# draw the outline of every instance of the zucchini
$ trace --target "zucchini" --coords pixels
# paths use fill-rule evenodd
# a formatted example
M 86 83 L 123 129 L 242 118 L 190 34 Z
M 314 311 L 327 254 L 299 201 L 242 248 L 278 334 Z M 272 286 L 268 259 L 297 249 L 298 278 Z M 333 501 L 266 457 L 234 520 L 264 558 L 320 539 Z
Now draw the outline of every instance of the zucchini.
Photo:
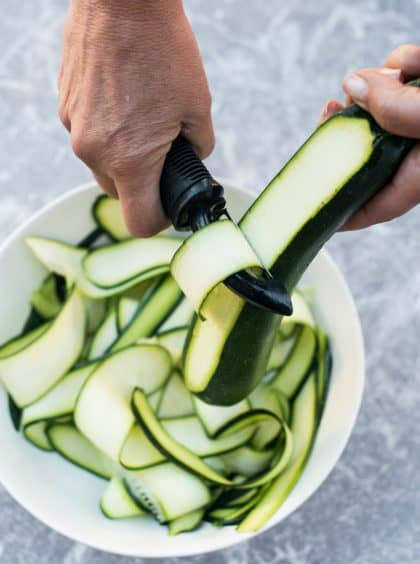
M 119 294 L 156 275 L 158 270 L 151 268 L 144 272 L 137 272 L 138 275 L 133 277 L 118 285 L 107 287 L 101 287 L 91 283 L 87 277 L 83 268 L 83 261 L 89 254 L 88 250 L 81 248 L 75 247 L 66 243 L 42 237 L 26 237 L 25 242 L 41 263 L 49 270 L 63 276 L 66 280 L 68 286 L 72 286 L 75 283 L 84 295 L 93 299 L 99 299 L 108 297 Z M 169 266 L 165 270 L 169 270 Z
M 186 417 L 194 414 L 194 409 L 190 392 L 186 389 L 181 375 L 178 371 L 174 371 L 164 388 L 158 412 L 158 417 L 161 419 L 169 418 Z
M 3 344 L 0 348 L 0 359 L 6 358 L 19 352 L 25 348 L 39 338 L 49 327 L 51 323 L 49 322 L 44 322 L 43 324 L 25 333 L 12 338 Z
M 172 365 L 169 353 L 162 346 L 149 344 L 143 344 L 126 348 L 104 359 L 84 383 L 77 400 L 74 415 L 75 422 L 80 431 L 98 448 L 102 450 L 113 460 L 118 461 L 120 450 L 135 420 L 130 407 L 131 395 L 136 386 L 142 387 L 146 393 L 152 393 L 163 385 L 171 373 Z
M 197 231 L 184 241 L 173 257 L 171 265 L 171 273 L 198 314 L 202 316 L 202 305 L 208 295 L 214 287 L 230 275 L 246 268 L 261 267 L 259 260 L 240 230 L 231 220 L 225 219 L 214 222 L 203 229 Z
M 159 332 L 166 332 L 175 329 L 183 327 L 188 327 L 193 319 L 194 311 L 188 300 L 182 299 L 179 304 L 167 318 L 159 327 Z
M 116 468 L 112 461 L 98 449 L 82 434 L 78 430 L 72 423 L 52 423 L 47 426 L 46 433 L 51 444 L 58 453 L 75 465 L 96 475 L 101 478 L 110 479 Z
M 198 509 L 205 507 L 211 500 L 210 490 L 202 480 L 188 472 L 170 463 L 165 463 L 147 469 L 124 473 L 124 480 L 130 495 L 142 506 L 152 513 L 159 522 L 163 523 L 171 521 Z
M 25 438 L 35 446 L 45 451 L 52 451 L 55 449 L 50 442 L 48 436 L 46 432 L 47 428 L 47 421 L 39 421 L 25 426 L 23 429 L 23 434 Z
M 316 373 L 312 372 L 301 389 L 294 402 L 291 429 L 293 440 L 293 447 L 290 461 L 285 471 L 280 474 L 269 486 L 262 497 L 254 508 L 238 527 L 239 532 L 250 532 L 259 530 L 281 506 L 299 479 L 310 453 L 315 436 L 317 421 L 317 400 Z
M 197 509 L 173 520 L 168 523 L 168 531 L 170 536 L 174 536 L 181 533 L 186 532 L 190 532 L 198 528 L 202 521 L 205 511 L 204 509 Z
M 166 276 L 149 290 L 139 304 L 137 312 L 132 320 L 112 346 L 113 351 L 119 350 L 138 341 L 140 339 L 151 336 L 159 327 L 166 318 L 176 307 L 182 298 L 182 294 L 178 286 L 171 276 Z
M 13 354 L 4 358 L 0 358 L 0 378 L 8 391 L 18 406 L 23 407 L 37 400 L 49 390 L 68 370 L 78 358 L 83 348 L 86 325 L 86 313 L 82 296 L 77 290 L 73 290 L 65 305 L 58 316 L 38 338 Z
M 206 434 L 198 419 L 194 415 L 176 418 L 161 420 L 161 426 L 172 439 L 201 457 L 214 456 L 234 449 L 248 442 L 254 431 L 253 429 L 243 429 L 231 435 L 211 440 Z M 165 457 L 159 449 L 149 440 L 142 427 L 134 424 L 122 447 L 119 460 L 122 466 L 128 469 L 138 469 L 153 466 L 165 461 Z
M 137 421 L 150 441 L 166 458 L 173 461 L 178 465 L 208 481 L 222 485 L 230 485 L 230 481 L 226 479 L 207 464 L 197 455 L 172 438 L 159 422 L 150 406 L 144 393 L 141 389 L 136 388 L 133 393 L 131 405 Z
M 301 329 L 300 335 L 297 337 L 295 345 L 286 362 L 279 370 L 270 384 L 289 399 L 294 396 L 309 370 L 313 362 L 316 350 L 316 338 L 313 330 L 308 325 Z
M 82 386 L 90 374 L 96 367 L 98 362 L 88 364 L 80 368 L 76 368 L 63 377 L 53 388 L 37 401 L 23 409 L 21 425 L 24 429 L 28 426 L 36 422 L 45 421 L 72 414 L 74 409 L 77 397 Z
M 166 348 L 171 355 L 173 362 L 175 366 L 179 365 L 181 360 L 183 351 L 188 333 L 188 327 L 181 327 L 173 329 L 164 332 L 159 332 L 156 338 L 158 343 L 162 346 Z
M 128 492 L 123 480 L 119 476 L 114 476 L 108 483 L 100 501 L 100 507 L 103 514 L 110 519 L 117 519 L 142 516 L 142 515 L 146 515 L 146 511 L 137 503 L 133 499 Z
M 414 142 L 385 133 L 367 112 L 356 106 L 349 106 L 326 122 L 311 136 L 267 187 L 247 212 L 239 224 L 243 233 L 262 261 L 271 271 L 274 277 L 282 280 L 288 290 L 292 290 L 309 264 L 323 245 L 351 215 L 389 181 Z M 210 294 L 202 307 L 202 313 L 206 320 L 196 319 L 192 328 L 185 353 L 184 367 L 186 383 L 190 390 L 209 403 L 228 405 L 236 403 L 248 395 L 264 375 L 279 322 L 279 317 L 248 304 L 220 284 Z
M 209 436 L 214 436 L 235 418 L 250 411 L 250 405 L 248 400 L 244 400 L 234 405 L 226 407 L 210 405 L 193 396 L 195 410 L 197 415 Z
M 170 262 L 173 255 L 179 246 L 180 241 L 171 237 L 158 236 L 148 239 L 133 239 L 100 247 L 87 254 L 83 259 L 83 271 L 89 281 L 96 286 L 107 289 L 124 284 L 132 280 L 140 281 L 169 271 Z M 114 268 L 117 263 L 118 268 Z
M 40 287 L 32 293 L 30 302 L 33 308 L 46 320 L 55 317 L 59 312 L 62 306 L 62 301 L 59 297 L 57 291 L 57 284 L 56 275 L 50 274 L 44 281 Z
M 111 304 L 102 322 L 99 326 L 91 342 L 87 356 L 88 360 L 93 360 L 102 357 L 111 347 L 118 337 L 117 313 L 115 304 Z
M 112 239 L 116 241 L 127 239 L 132 237 L 127 228 L 121 211 L 121 207 L 119 201 L 104 195 L 99 195 L 92 206 L 92 214 L 95 221 L 100 228 Z

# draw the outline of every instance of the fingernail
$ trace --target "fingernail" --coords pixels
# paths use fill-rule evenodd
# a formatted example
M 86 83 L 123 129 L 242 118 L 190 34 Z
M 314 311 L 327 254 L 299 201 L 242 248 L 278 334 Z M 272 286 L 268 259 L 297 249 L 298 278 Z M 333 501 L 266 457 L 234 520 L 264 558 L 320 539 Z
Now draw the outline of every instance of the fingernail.
M 366 81 L 359 76 L 355 74 L 351 74 L 345 78 L 343 85 L 346 91 L 355 101 L 359 102 L 363 101 L 367 98 L 368 90 L 368 86 Z
M 335 113 L 336 113 L 337 107 L 336 101 L 330 100 L 326 102 L 323 109 L 323 115 L 325 116 L 329 116 Z
M 393 77 L 399 79 L 402 77 L 402 73 L 401 69 L 384 68 L 380 68 L 382 69 L 379 69 L 379 73 L 388 76 Z

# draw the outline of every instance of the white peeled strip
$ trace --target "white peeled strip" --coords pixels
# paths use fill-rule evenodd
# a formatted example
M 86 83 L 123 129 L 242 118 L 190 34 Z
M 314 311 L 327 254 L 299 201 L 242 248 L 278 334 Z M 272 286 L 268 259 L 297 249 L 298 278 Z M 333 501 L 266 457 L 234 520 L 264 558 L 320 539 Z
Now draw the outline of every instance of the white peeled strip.
M 49 327 L 39 338 L 17 353 L 0 360 L 0 378 L 9 392 L 20 407 L 28 405 L 41 397 L 66 373 L 79 357 L 84 344 L 86 323 L 86 314 L 83 297 L 75 288 L 59 314 Z
M 261 263 L 239 228 L 231 220 L 219 220 L 196 232 L 185 240 L 172 259 L 171 273 L 196 311 L 200 312 L 203 302 L 212 289 L 230 275 L 244 269 L 252 267 L 262 267 Z
M 108 357 L 90 376 L 83 387 L 78 398 L 74 414 L 75 423 L 81 432 L 97 447 L 114 460 L 118 460 L 121 447 L 134 422 L 134 415 L 130 406 L 130 401 L 133 390 L 137 387 L 141 388 L 148 394 L 152 393 L 164 384 L 169 375 L 172 368 L 172 362 L 168 352 L 161 345 L 143 344 L 126 348 Z

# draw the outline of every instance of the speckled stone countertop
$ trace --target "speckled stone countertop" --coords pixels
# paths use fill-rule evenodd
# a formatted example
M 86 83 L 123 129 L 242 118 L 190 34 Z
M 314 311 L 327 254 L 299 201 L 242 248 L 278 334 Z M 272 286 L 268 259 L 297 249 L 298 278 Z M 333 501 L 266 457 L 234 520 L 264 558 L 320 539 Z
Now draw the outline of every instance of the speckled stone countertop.
M 336 235 L 328 247 L 344 272 L 355 297 L 363 324 L 367 354 L 367 387 L 360 417 L 344 456 L 321 489 L 287 521 L 259 537 L 223 552 L 189 559 L 166 559 L 168 563 L 287 564 L 418 564 L 420 560 L 420 265 L 420 208 L 400 220 L 359 233 Z M 320 109 L 328 96 L 339 96 L 341 79 L 351 69 L 379 64 L 391 49 L 401 43 L 419 41 L 420 0 L 319 0 L 315 2 L 269 0 L 249 2 L 238 0 L 187 0 L 187 7 L 200 42 L 213 92 L 217 147 L 209 163 L 213 171 L 257 192 L 314 128 Z M 71 153 L 66 133 L 56 118 L 56 75 L 62 27 L 67 3 L 62 0 L 1 0 L 0 42 L 0 236 L 6 235 L 32 212 L 57 195 L 90 178 L 87 170 Z M 74 543 L 45 527 L 21 508 L 0 487 L 0 563 L 5 564 L 120 564 L 134 560 L 108 555 Z

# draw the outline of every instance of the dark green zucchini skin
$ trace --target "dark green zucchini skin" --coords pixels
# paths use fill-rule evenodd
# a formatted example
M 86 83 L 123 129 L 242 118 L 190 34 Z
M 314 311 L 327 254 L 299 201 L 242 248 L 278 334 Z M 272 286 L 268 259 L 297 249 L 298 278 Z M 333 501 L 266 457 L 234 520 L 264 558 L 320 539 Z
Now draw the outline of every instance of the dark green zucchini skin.
M 340 190 L 333 199 L 320 210 L 317 215 L 304 225 L 297 235 L 271 266 L 270 270 L 275 278 L 282 280 L 289 292 L 293 289 L 308 266 L 325 243 L 352 215 L 393 177 L 401 162 L 414 144 L 413 140 L 392 135 L 384 131 L 376 122 L 371 115 L 359 107 L 351 105 L 338 114 L 346 117 L 363 118 L 367 120 L 375 136 L 373 152 L 369 160 Z M 231 405 L 245 398 L 255 387 L 264 375 L 280 317 L 278 315 L 267 313 L 247 303 L 243 307 L 226 342 L 217 367 L 206 389 L 196 395 L 210 404 Z M 247 213 L 253 212 L 251 207 Z

